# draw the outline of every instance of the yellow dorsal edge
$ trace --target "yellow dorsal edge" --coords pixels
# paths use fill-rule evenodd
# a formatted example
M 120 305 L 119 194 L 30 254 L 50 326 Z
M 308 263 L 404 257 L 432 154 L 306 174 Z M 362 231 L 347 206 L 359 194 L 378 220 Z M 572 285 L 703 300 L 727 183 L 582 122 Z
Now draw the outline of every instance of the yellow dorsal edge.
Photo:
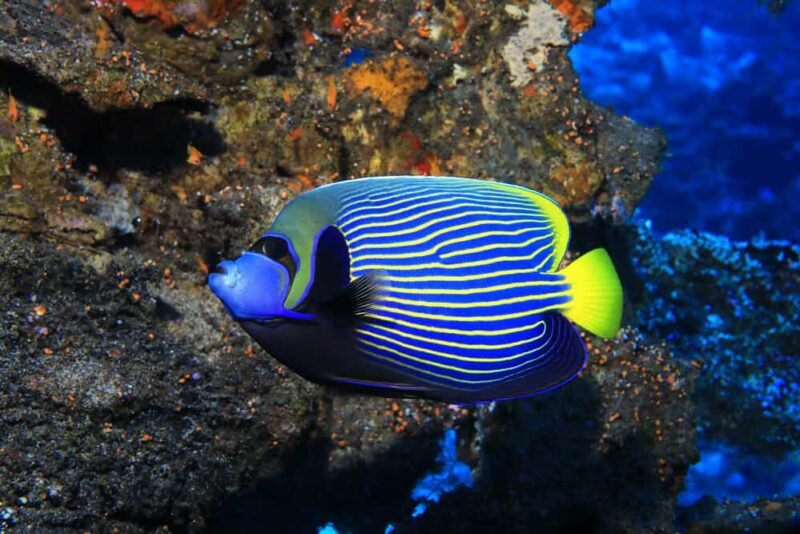
M 565 214 L 557 202 L 546 195 L 530 189 L 514 185 L 496 182 L 498 186 L 513 190 L 515 193 L 519 194 L 536 205 L 551 222 L 551 226 L 554 236 L 553 242 L 554 252 L 553 264 L 549 267 L 548 272 L 554 272 L 558 267 L 566 252 L 570 237 L 570 230 L 568 220 Z

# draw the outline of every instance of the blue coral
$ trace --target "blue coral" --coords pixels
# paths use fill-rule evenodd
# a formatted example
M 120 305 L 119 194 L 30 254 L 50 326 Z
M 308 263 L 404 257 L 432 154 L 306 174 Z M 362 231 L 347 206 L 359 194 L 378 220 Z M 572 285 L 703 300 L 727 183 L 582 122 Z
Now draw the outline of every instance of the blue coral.
M 616 0 L 596 13 L 596 30 L 587 33 L 570 54 L 581 79 L 581 86 L 590 98 L 631 117 L 638 122 L 663 128 L 669 140 L 670 156 L 640 208 L 662 229 L 693 227 L 747 240 L 759 229 L 774 238 L 800 238 L 800 227 L 795 222 L 800 214 L 800 178 L 797 173 L 800 157 L 796 139 L 800 97 L 800 46 L 794 35 L 800 13 L 795 4 L 776 17 L 754 1 L 737 3 L 735 10 L 720 2 L 646 2 L 639 0 Z
M 416 517 L 423 514 L 427 508 L 426 501 L 430 503 L 437 503 L 444 494 L 449 493 L 462 486 L 473 487 L 473 482 L 470 467 L 457 459 L 456 442 L 456 431 L 449 428 L 440 442 L 441 450 L 436 460 L 440 465 L 439 471 L 426 475 L 414 488 L 411 495 L 412 499 L 418 503 L 412 515 Z
M 429 503 L 438 503 L 442 496 L 461 487 L 471 488 L 474 484 L 470 467 L 459 460 L 457 454 L 457 432 L 453 429 L 448 429 L 439 443 L 441 449 L 437 456 L 436 460 L 439 465 L 439 470 L 425 475 L 412 490 L 411 498 L 417 503 L 411 514 L 414 519 L 426 513 Z M 329 521 L 326 525 L 318 528 L 318 534 L 337 534 L 341 532 Z M 384 530 L 384 534 L 389 534 L 395 530 L 393 523 L 388 523 Z
M 800 331 L 795 319 L 800 316 L 800 246 L 758 239 L 747 242 L 735 242 L 723 237 L 688 231 L 670 233 L 657 240 L 647 225 L 636 227 L 634 266 L 644 287 L 646 305 L 636 307 L 636 322 L 652 336 L 671 340 L 677 355 L 701 361 L 704 368 L 697 387 L 701 417 L 701 430 L 718 438 L 730 438 L 753 450 L 769 449 L 777 453 L 800 447 L 800 352 Z

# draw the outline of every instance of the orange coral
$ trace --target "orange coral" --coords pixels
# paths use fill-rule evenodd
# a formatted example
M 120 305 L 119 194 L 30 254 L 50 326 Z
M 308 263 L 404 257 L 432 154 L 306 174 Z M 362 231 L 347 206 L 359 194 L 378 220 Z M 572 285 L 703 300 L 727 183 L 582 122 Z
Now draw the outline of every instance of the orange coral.
M 584 0 L 549 0 L 552 6 L 554 7 L 569 20 L 570 27 L 573 32 L 582 33 L 588 30 L 594 24 L 593 13 L 593 9 L 592 5 Z
M 349 74 L 349 79 L 357 90 L 362 91 L 368 90 L 373 98 L 379 101 L 384 108 L 397 120 L 404 116 L 412 95 L 427 86 L 428 80 L 424 73 L 415 66 L 410 59 L 403 57 L 389 58 L 379 63 L 370 62 L 358 67 L 352 68 Z
M 338 10 L 334 11 L 331 17 L 331 27 L 338 31 L 343 33 L 346 29 L 350 26 L 351 22 L 349 18 L 349 11 L 352 7 L 348 5 Z

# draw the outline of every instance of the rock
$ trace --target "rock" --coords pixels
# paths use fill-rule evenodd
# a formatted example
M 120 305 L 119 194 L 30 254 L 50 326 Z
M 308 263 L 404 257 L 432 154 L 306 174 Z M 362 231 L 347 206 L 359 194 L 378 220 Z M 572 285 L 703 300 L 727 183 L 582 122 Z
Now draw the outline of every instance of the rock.
M 0 248 L 0 298 L 4 314 L 0 329 L 0 349 L 4 355 L 0 367 L 0 498 L 16 524 L 38 532 L 57 529 L 138 531 L 146 525 L 169 524 L 198 529 L 204 523 L 204 512 L 215 500 L 279 470 L 289 446 L 307 429 L 317 387 L 279 370 L 277 364 L 262 354 L 246 357 L 247 339 L 217 311 L 199 279 L 184 280 L 171 289 L 159 268 L 125 252 L 115 254 L 100 272 L 88 266 L 82 257 L 49 244 L 5 237 Z
M 729 532 L 739 532 L 744 529 L 757 532 L 790 532 L 796 529 L 800 512 L 800 497 L 792 497 L 783 499 L 761 499 L 750 503 L 726 501 L 719 503 L 712 498 L 703 499 L 690 509 L 680 511 L 680 524 L 687 526 L 691 532 L 704 533 Z
M 0 41 L 0 54 L 2 77 L 11 77 L 11 83 L 26 70 L 34 73 L 54 91 L 78 94 L 93 110 L 100 111 L 117 108 L 148 107 L 156 103 L 181 98 L 205 99 L 206 90 L 198 83 L 174 68 L 120 42 L 120 36 L 88 1 L 51 1 L 47 7 L 23 1 L 5 2 L 0 8 L 0 26 L 3 30 L 3 37 Z M 25 100 L 34 98 L 34 87 L 29 86 L 24 96 Z

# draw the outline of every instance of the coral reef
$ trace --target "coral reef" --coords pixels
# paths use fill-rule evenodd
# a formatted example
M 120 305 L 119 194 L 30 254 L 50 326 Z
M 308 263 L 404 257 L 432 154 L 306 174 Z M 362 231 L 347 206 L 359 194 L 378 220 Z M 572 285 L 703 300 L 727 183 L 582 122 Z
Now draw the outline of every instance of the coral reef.
M 144 55 L 137 50 L 123 46 L 120 37 L 98 11 L 91 9 L 88 2 L 54 0 L 45 6 L 28 2 L 5 2 L 0 8 L 0 28 L 3 34 L 0 44 L 0 77 L 13 83 L 15 77 L 27 71 L 47 80 L 63 93 L 77 93 L 88 106 L 99 111 L 111 109 L 148 106 L 177 98 L 207 98 L 207 91 L 203 86 L 171 66 Z M 25 102 L 37 96 L 35 91 L 23 90 Z
M 564 203 L 574 221 L 603 216 L 619 221 L 634 210 L 648 188 L 664 148 L 663 137 L 584 99 L 567 54 L 572 42 L 590 26 L 596 4 L 587 1 L 544 4 L 557 39 L 536 35 L 526 9 L 482 2 L 239 2 L 50 0 L 45 8 L 14 0 L 0 5 L 0 240 L 1 360 L 0 365 L 0 523 L 30 530 L 150 531 L 159 528 L 195 530 L 245 525 L 268 514 L 276 531 L 312 529 L 329 521 L 353 531 L 383 529 L 387 522 L 420 530 L 450 525 L 513 525 L 509 511 L 520 512 L 518 525 L 568 526 L 559 511 L 579 502 L 578 523 L 622 528 L 644 520 L 650 529 L 667 529 L 682 476 L 695 456 L 690 404 L 691 366 L 670 363 L 667 349 L 629 329 L 615 342 L 592 341 L 593 365 L 578 382 L 554 395 L 481 410 L 425 402 L 335 395 L 296 377 L 254 346 L 207 291 L 204 277 L 222 257 L 236 255 L 266 229 L 279 209 L 298 192 L 324 183 L 369 174 L 457 174 L 509 181 L 545 191 Z M 411 489 L 434 466 L 439 437 L 447 429 L 459 428 L 458 457 L 479 474 L 474 491 L 450 493 L 421 517 L 412 519 Z M 524 47 L 522 34 L 541 44 L 547 57 L 519 83 L 502 51 L 511 40 Z M 475 516 L 494 493 L 501 495 L 483 519 Z M 563 483 L 571 493 L 547 492 L 548 485 Z
M 800 508 L 792 493 L 797 491 L 798 401 L 800 329 L 793 318 L 800 316 L 800 247 L 792 243 L 755 239 L 744 243 L 705 233 L 686 231 L 655 237 L 649 222 L 615 228 L 607 238 L 615 244 L 615 256 L 625 279 L 628 319 L 651 337 L 668 340 L 677 358 L 689 362 L 698 369 L 693 398 L 702 457 L 688 474 L 686 492 L 681 495 L 680 521 L 684 527 L 714 532 L 753 529 L 792 529 L 800 515 Z M 770 498 L 748 504 L 754 496 Z
M 703 361 L 703 370 L 697 384 L 699 418 L 703 437 L 736 444 L 754 452 L 770 451 L 777 454 L 800 447 L 800 367 L 797 362 L 800 330 L 795 319 L 800 315 L 800 247 L 786 242 L 773 242 L 756 239 L 745 243 L 732 242 L 727 238 L 689 231 L 668 234 L 659 240 L 655 240 L 646 226 L 637 226 L 632 236 L 634 266 L 642 284 L 641 302 L 637 302 L 635 323 L 650 334 L 670 341 L 678 354 Z
M 0 42 L 0 78 L 19 104 L 20 125 L 14 128 L 27 145 L 25 125 L 34 137 L 45 127 L 84 170 L 93 164 L 101 175 L 136 165 L 131 155 L 155 154 L 145 171 L 163 171 L 177 168 L 189 143 L 206 156 L 228 155 L 213 162 L 224 175 L 270 172 L 296 182 L 295 189 L 353 176 L 384 174 L 445 174 L 477 176 L 519 182 L 555 195 L 578 215 L 611 208 L 615 198 L 629 214 L 640 201 L 657 166 L 664 143 L 658 132 L 623 122 L 583 98 L 566 54 L 569 39 L 546 39 L 538 46 L 548 59 L 532 71 L 527 66 L 524 87 L 512 78 L 517 61 L 503 60 L 499 51 L 515 33 L 517 48 L 538 42 L 537 26 L 518 21 L 515 9 L 464 4 L 387 10 L 371 2 L 295 6 L 255 2 L 203 3 L 209 9 L 225 4 L 200 27 L 185 20 L 173 28 L 174 11 L 204 14 L 193 2 L 100 2 L 96 8 L 78 1 L 53 1 L 50 10 L 35 13 L 24 3 L 8 3 L 3 14 L 10 38 Z M 574 35 L 586 24 L 569 22 L 579 13 L 592 13 L 590 3 L 559 3 L 557 11 L 541 2 L 559 35 Z M 353 64 L 351 51 L 359 50 L 366 61 Z M 107 144 L 93 148 L 86 139 L 108 139 Z M 164 136 L 151 139 L 144 133 L 148 126 Z M 65 172 L 63 181 L 80 179 Z M 42 122 L 30 114 L 44 113 Z

